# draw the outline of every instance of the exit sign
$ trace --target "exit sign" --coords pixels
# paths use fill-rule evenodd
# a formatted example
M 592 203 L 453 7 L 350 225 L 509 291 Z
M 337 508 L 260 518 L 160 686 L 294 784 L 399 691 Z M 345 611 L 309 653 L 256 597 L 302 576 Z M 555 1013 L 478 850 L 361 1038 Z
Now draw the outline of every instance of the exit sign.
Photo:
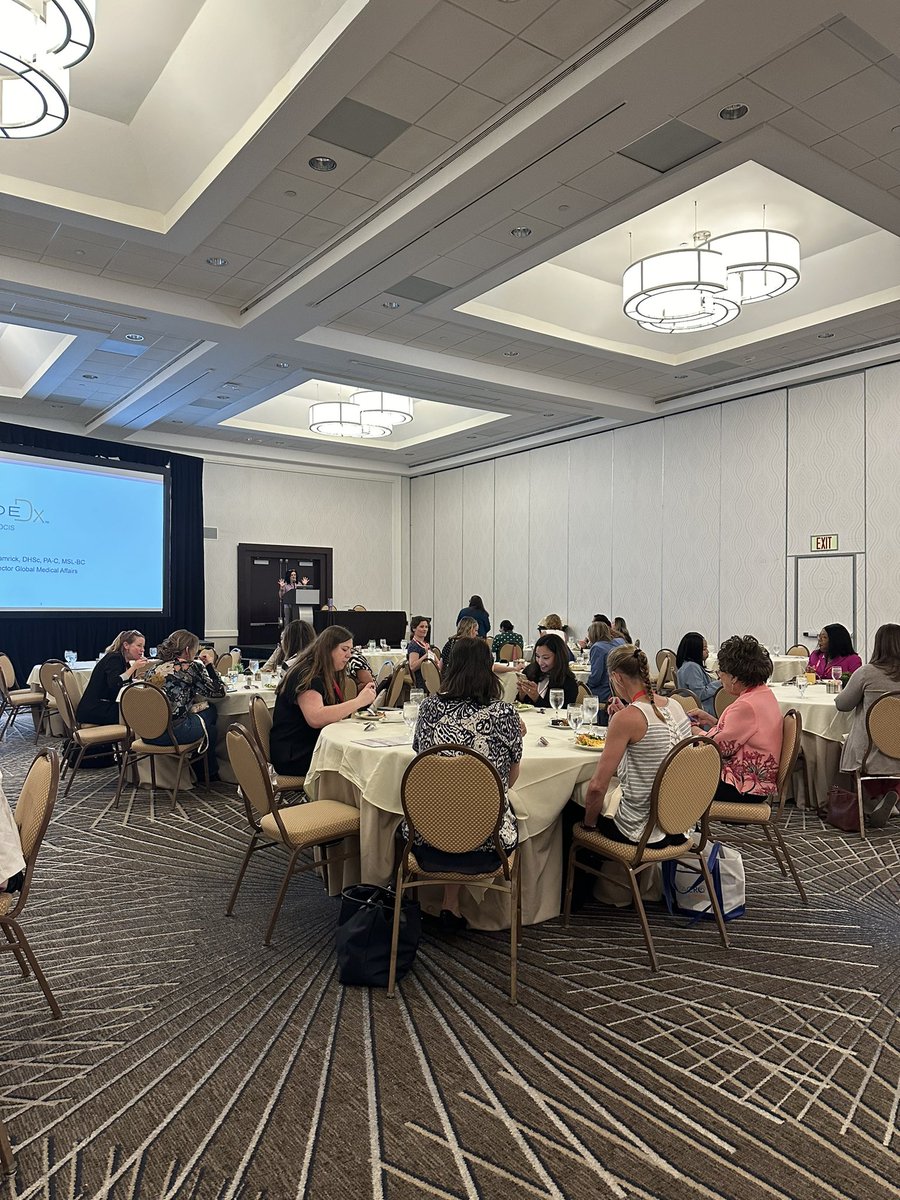
M 811 535 L 811 551 L 815 552 L 834 551 L 838 551 L 838 535 L 834 534 L 823 534 L 819 535 Z

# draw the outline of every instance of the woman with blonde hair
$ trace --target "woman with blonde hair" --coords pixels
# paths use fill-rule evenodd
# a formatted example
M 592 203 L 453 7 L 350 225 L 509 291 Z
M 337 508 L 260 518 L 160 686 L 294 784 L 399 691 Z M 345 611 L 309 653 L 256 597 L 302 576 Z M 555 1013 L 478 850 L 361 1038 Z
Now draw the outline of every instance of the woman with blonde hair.
M 478 621 L 472 616 L 461 616 L 458 622 L 456 633 L 449 638 L 442 648 L 440 656 L 444 672 L 448 669 L 449 662 L 455 643 L 462 638 L 476 638 L 480 635 Z
M 341 625 L 326 628 L 286 674 L 277 688 L 270 742 L 270 757 L 277 774 L 303 777 L 307 773 L 320 730 L 329 724 L 337 722 L 371 704 L 375 697 L 375 687 L 371 682 L 362 687 L 356 697 L 344 701 L 343 695 L 346 679 L 346 668 L 353 650 L 352 633 Z
M 93 725 L 117 724 L 119 720 L 118 707 L 118 696 L 124 685 L 130 682 L 138 670 L 146 665 L 147 661 L 144 657 L 145 637 L 139 630 L 123 630 L 116 637 L 94 667 L 84 692 L 77 705 L 76 716 L 80 722 Z
M 589 626 L 587 639 L 589 647 L 590 671 L 586 684 L 588 688 L 604 707 L 611 697 L 611 689 L 607 665 L 609 656 L 615 648 L 624 644 L 623 640 L 606 622 L 595 621 Z M 597 715 L 603 718 L 600 723 L 605 723 L 605 712 Z
M 200 639 L 190 631 L 182 629 L 171 633 L 158 648 L 158 657 L 146 675 L 144 680 L 164 690 L 172 709 L 172 725 L 177 745 L 198 741 L 206 734 L 208 738 L 206 758 L 211 783 L 219 779 L 216 749 L 216 728 L 218 712 L 210 700 L 225 696 L 225 688 L 214 666 L 215 652 L 210 649 L 200 649 Z M 166 733 L 156 738 L 146 740 L 159 745 L 170 745 L 170 736 Z
M 853 672 L 843 690 L 834 698 L 837 710 L 853 713 L 852 725 L 843 747 L 840 764 L 841 771 L 854 772 L 860 768 L 868 745 L 866 716 L 873 703 L 883 695 L 900 692 L 900 624 L 884 624 L 876 631 L 871 661 Z M 865 783 L 864 805 L 867 824 L 877 827 L 885 825 L 898 799 L 898 781 L 900 777 L 900 760 L 889 758 L 874 749 L 867 760 L 867 769 L 887 777 L 882 781 L 871 780 Z

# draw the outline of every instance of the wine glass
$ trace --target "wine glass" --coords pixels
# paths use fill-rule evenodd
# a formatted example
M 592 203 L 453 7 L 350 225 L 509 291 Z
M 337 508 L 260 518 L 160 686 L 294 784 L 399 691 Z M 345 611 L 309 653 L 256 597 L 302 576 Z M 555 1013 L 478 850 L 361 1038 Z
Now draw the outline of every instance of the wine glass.
M 64 650 L 64 659 L 67 665 L 72 669 L 77 659 L 77 652 L 73 650 Z
M 417 706 L 423 702 L 425 698 L 425 694 L 424 689 L 414 688 L 410 690 L 409 697 L 409 703 Z
M 797 676 L 797 684 L 801 700 L 804 697 L 808 684 L 805 673 Z
M 404 704 L 402 712 L 403 719 L 410 732 L 411 740 L 413 736 L 419 713 L 419 703 L 408 702 Z
M 582 705 L 570 705 L 567 710 L 567 714 L 570 727 L 572 728 L 576 738 L 584 722 L 584 714 Z
M 380 648 L 385 652 L 388 648 L 388 644 L 387 639 L 381 637 L 380 642 Z
M 553 689 L 549 690 L 549 702 L 554 711 L 553 721 L 559 720 L 559 713 L 564 701 L 564 689 Z
M 155 645 L 149 648 L 148 654 L 151 660 L 157 658 L 158 649 Z
M 401 639 L 399 645 L 401 650 L 405 652 L 409 642 L 405 639 Z
M 599 699 L 595 696 L 589 696 L 583 700 L 582 705 L 584 720 L 585 724 L 591 726 L 596 725 L 599 711 Z
M 251 659 L 249 662 L 249 667 L 251 674 L 255 675 L 259 670 L 260 664 L 259 660 Z

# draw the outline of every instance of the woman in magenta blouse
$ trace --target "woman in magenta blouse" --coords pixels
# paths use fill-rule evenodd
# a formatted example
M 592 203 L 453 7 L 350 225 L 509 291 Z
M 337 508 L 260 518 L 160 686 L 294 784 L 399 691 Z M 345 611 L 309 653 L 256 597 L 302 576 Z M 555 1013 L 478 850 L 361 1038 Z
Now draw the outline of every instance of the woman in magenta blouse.
M 775 695 L 765 684 L 772 671 L 771 660 L 766 650 L 751 636 L 733 636 L 721 644 L 718 654 L 719 674 L 724 691 L 736 697 L 718 719 L 701 710 L 689 713 L 691 723 L 710 730 L 709 736 L 716 742 L 722 755 L 722 777 L 715 796 L 717 802 L 764 802 L 770 800 L 778 791 L 778 769 L 782 746 L 783 720 Z
M 818 648 L 809 656 L 809 671 L 814 672 L 819 679 L 832 679 L 832 668 L 840 667 L 842 674 L 851 674 L 862 666 L 861 659 L 854 649 L 849 631 L 842 624 L 828 624 L 818 634 Z

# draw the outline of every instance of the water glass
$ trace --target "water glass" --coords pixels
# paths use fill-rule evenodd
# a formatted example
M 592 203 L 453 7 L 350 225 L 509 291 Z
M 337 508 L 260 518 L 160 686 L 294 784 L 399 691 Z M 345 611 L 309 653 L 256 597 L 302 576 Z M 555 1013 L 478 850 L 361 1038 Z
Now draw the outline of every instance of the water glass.
M 842 677 L 843 671 L 841 667 L 837 666 L 833 666 L 831 669 L 831 676 L 833 680 L 839 683 Z
M 564 689 L 550 689 L 549 694 L 549 702 L 554 711 L 554 720 L 559 719 L 559 712 L 564 702 Z
M 424 689 L 413 688 L 409 694 L 409 703 L 417 706 L 423 702 L 425 698 L 425 694 Z
M 404 704 L 402 712 L 403 719 L 410 732 L 411 740 L 413 736 L 419 713 L 419 703 L 408 702 Z
M 802 698 L 804 697 L 808 684 L 805 674 L 802 674 L 797 677 L 797 684 L 800 696 Z
M 405 652 L 409 642 L 405 639 L 401 639 L 399 645 L 401 650 Z
M 388 648 L 388 641 L 384 638 L 380 638 L 380 648 L 385 652 Z
M 376 643 L 374 638 L 370 638 L 368 642 L 368 650 L 376 650 Z
M 567 710 L 569 724 L 576 736 L 579 732 L 584 722 L 584 714 L 582 705 L 570 705 Z
M 72 668 L 77 660 L 77 652 L 73 650 L 64 650 L 64 659 L 67 665 Z
M 154 647 L 150 647 L 148 652 L 150 660 L 156 659 L 157 657 L 158 650 L 156 646 L 152 646 Z
M 260 665 L 259 660 L 251 659 L 249 662 L 249 666 L 250 672 L 254 675 L 259 671 Z
M 582 706 L 584 718 L 584 723 L 590 726 L 596 725 L 599 712 L 599 700 L 596 696 L 591 696 L 583 699 Z

